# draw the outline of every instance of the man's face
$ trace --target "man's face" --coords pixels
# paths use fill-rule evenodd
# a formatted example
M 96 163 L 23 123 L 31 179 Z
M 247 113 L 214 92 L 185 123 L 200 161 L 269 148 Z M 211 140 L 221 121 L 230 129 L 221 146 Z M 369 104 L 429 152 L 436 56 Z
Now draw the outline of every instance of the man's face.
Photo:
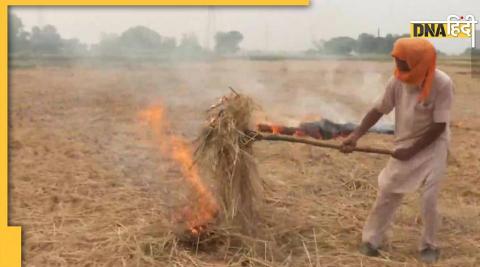
M 403 71 L 401 72 L 406 72 L 410 71 L 410 67 L 409 67 L 407 62 L 403 60 L 396 58 L 395 57 L 395 62 L 398 70 Z

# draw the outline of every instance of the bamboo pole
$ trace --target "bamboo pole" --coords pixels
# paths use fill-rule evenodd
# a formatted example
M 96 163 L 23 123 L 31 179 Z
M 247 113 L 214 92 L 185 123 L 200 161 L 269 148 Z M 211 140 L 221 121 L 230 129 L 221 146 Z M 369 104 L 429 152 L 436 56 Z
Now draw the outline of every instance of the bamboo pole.
M 333 144 L 320 141 L 306 139 L 304 138 L 300 138 L 289 136 L 270 134 L 262 134 L 252 131 L 247 133 L 247 135 L 257 140 L 277 141 L 281 141 L 306 144 L 316 146 L 336 149 L 340 151 L 341 145 L 337 144 Z M 367 147 L 357 147 L 353 150 L 359 152 L 370 153 L 388 155 L 392 155 L 392 151 L 387 149 L 383 149 Z

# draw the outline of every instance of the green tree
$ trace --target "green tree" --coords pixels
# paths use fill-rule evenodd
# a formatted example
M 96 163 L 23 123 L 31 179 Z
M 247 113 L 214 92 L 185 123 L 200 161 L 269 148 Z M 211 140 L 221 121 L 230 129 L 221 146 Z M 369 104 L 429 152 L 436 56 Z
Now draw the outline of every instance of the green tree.
M 162 40 L 161 47 L 160 49 L 162 53 L 169 53 L 173 52 L 176 48 L 177 46 L 176 39 L 172 37 L 163 37 Z
M 190 34 L 183 34 L 179 45 L 178 48 L 182 53 L 193 54 L 202 52 L 202 48 L 199 43 L 198 39 L 196 35 L 192 33 L 188 33 Z
M 159 50 L 162 45 L 162 36 L 155 31 L 144 26 L 137 26 L 128 29 L 120 35 L 118 42 L 124 49 L 139 53 L 146 52 L 151 52 Z
M 236 52 L 240 49 L 239 46 L 240 43 L 243 39 L 244 38 L 242 34 L 238 31 L 231 31 L 227 32 L 217 32 L 215 35 L 215 51 L 220 54 L 232 54 Z
M 355 39 L 354 39 L 350 37 L 335 37 L 325 42 L 324 45 L 325 52 L 329 54 L 342 55 L 348 55 L 352 52 L 354 48 L 356 43 Z
M 142 54 L 171 53 L 176 47 L 176 42 L 175 38 L 161 36 L 160 34 L 153 30 L 144 26 L 136 26 L 125 31 L 119 38 L 119 42 L 122 48 Z
M 384 38 L 381 38 L 378 44 L 377 49 L 377 53 L 384 54 L 388 54 L 392 51 L 394 42 L 398 39 L 398 36 L 395 36 L 391 34 L 387 34 Z
M 100 40 L 98 43 L 93 45 L 92 48 L 92 53 L 96 55 L 103 56 L 111 57 L 112 56 L 117 56 L 121 54 L 121 49 L 119 43 L 119 35 L 117 34 L 105 33 L 101 33 Z
M 358 36 L 355 47 L 355 52 L 356 52 L 360 54 L 364 54 L 377 53 L 378 51 L 379 44 L 381 41 L 373 35 L 365 33 L 363 33 Z
M 42 28 L 36 26 L 32 28 L 31 39 L 30 38 L 31 43 L 31 47 L 33 52 L 43 54 L 57 54 L 60 52 L 63 45 L 62 39 L 60 35 L 57 31 L 55 27 L 51 25 L 47 25 Z
M 63 42 L 62 47 L 63 52 L 65 55 L 78 56 L 83 56 L 88 54 L 88 48 L 86 44 L 80 42 L 80 40 L 76 38 L 71 38 L 73 39 L 63 39 L 62 42 Z
M 99 43 L 93 46 L 93 53 L 104 56 L 118 56 L 122 55 L 139 56 L 153 56 L 159 54 L 165 54 L 172 53 L 176 47 L 176 39 L 169 37 L 164 37 L 155 31 L 145 26 L 136 26 L 128 29 L 119 35 L 113 34 L 103 34 Z
M 8 35 L 8 41 L 9 53 L 12 53 L 22 51 L 29 49 L 30 45 L 29 40 L 29 33 L 24 30 L 24 26 L 20 18 L 11 12 L 9 12 Z

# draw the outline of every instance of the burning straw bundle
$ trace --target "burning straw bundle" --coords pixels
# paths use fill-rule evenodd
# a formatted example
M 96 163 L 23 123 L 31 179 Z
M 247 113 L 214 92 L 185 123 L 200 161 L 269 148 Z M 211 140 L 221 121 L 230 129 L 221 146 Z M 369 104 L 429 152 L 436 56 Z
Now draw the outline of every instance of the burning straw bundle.
M 222 214 L 227 226 L 236 228 L 246 234 L 251 234 L 255 228 L 255 224 L 262 186 L 257 174 L 257 167 L 252 154 L 252 143 L 244 133 L 249 129 L 250 118 L 255 106 L 252 100 L 248 97 L 237 93 L 232 89 L 233 93 L 229 97 L 224 97 L 215 105 L 208 110 L 209 122 L 198 139 L 198 147 L 195 155 L 197 161 L 213 178 L 217 185 L 219 199 L 223 209 Z

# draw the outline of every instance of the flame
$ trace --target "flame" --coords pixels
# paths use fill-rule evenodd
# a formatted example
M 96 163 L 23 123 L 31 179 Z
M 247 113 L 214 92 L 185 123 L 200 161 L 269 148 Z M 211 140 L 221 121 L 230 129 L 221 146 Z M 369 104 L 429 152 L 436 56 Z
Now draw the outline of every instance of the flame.
M 177 163 L 183 176 L 189 184 L 197 196 L 195 208 L 187 208 L 182 211 L 182 218 L 185 222 L 193 235 L 197 235 L 205 229 L 204 226 L 215 219 L 218 213 L 219 208 L 212 194 L 204 184 L 203 184 L 196 165 L 194 165 L 192 150 L 187 140 L 172 133 L 169 122 L 165 115 L 165 111 L 162 106 L 156 105 L 140 112 L 139 116 L 141 120 L 149 124 L 154 134 L 162 154 L 169 156 Z
M 273 135 L 274 134 L 281 134 L 283 130 L 283 127 L 279 125 L 272 124 L 271 127 Z
M 263 132 L 270 132 L 273 134 L 281 134 L 284 132 L 285 128 L 285 127 L 275 123 L 265 122 L 261 122 L 263 123 L 256 123 L 256 127 L 258 131 Z

